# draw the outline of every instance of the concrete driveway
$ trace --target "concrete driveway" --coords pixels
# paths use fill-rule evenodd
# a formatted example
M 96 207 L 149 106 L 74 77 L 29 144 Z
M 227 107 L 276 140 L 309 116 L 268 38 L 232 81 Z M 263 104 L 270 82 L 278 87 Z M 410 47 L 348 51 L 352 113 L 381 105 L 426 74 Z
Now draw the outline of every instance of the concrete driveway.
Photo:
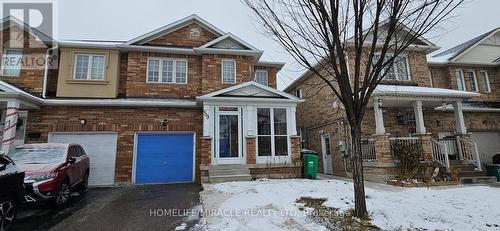
M 200 185 L 194 184 L 171 184 L 167 185 L 155 185 L 109 188 L 92 188 L 83 196 L 76 196 L 66 207 L 55 209 L 43 204 L 32 206 L 27 206 L 19 212 L 18 219 L 12 230 L 173 230 L 177 227 L 181 226 L 187 230 L 198 223 L 199 218 L 191 209 L 199 204 L 199 193 L 202 189 Z

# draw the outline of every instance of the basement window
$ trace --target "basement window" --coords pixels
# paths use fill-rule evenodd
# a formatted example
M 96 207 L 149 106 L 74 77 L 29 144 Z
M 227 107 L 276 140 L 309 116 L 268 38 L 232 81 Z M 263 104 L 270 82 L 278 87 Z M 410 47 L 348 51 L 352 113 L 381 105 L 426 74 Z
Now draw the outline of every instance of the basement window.
M 105 57 L 104 55 L 86 54 L 75 54 L 75 61 L 74 80 L 104 80 L 104 71 Z

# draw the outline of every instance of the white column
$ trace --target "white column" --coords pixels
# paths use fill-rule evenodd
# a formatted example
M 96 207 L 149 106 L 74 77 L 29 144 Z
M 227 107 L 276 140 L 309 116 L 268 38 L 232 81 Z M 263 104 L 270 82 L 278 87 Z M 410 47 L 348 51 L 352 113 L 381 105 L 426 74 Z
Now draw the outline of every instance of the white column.
M 426 129 L 424 123 L 423 113 L 422 106 L 422 101 L 414 101 L 412 104 L 413 106 L 415 118 L 416 126 L 416 133 L 419 134 L 424 134 L 426 133 Z
M 462 102 L 460 101 L 455 101 L 457 102 L 453 102 L 454 113 L 456 122 L 456 132 L 459 134 L 465 134 L 467 133 L 467 129 L 466 129 L 463 115 L 462 106 Z
M 209 105 L 204 105 L 203 108 L 203 136 L 206 137 L 211 137 L 212 135 L 211 130 L 214 119 L 215 119 L 213 113 L 213 107 L 212 107 Z
M 290 115 L 291 131 L 291 135 L 293 136 L 297 136 L 296 121 L 296 108 L 295 106 L 290 108 Z
M 383 118 L 383 111 L 381 107 L 381 100 L 379 103 L 379 100 L 375 99 L 374 102 L 374 111 L 376 130 L 376 134 L 381 135 L 386 133 Z
M 254 123 L 255 111 L 253 106 L 247 106 L 246 110 L 247 112 L 246 117 L 247 119 L 243 122 L 247 124 L 247 135 L 248 137 L 252 137 L 255 136 L 255 127 Z
M 5 120 L 3 135 L 2 144 L 1 150 L 7 154 L 12 147 L 13 142 L 14 143 L 16 135 L 16 127 L 19 116 L 19 109 L 20 103 L 16 100 L 9 100 L 7 103 L 6 117 Z

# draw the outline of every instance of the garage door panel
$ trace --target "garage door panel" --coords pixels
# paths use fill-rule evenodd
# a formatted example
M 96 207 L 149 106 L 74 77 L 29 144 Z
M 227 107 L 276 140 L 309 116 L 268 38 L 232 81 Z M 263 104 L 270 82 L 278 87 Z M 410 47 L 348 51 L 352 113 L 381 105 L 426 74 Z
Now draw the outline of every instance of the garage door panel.
M 81 145 L 90 159 L 90 164 L 89 185 L 113 185 L 115 172 L 116 152 L 117 137 L 116 133 L 49 133 L 49 142 L 56 143 L 77 143 Z
M 139 184 L 156 183 L 189 182 L 193 181 L 193 160 L 194 162 L 193 152 L 194 142 L 192 133 L 170 133 L 166 134 L 138 134 L 137 139 L 135 171 L 135 182 Z

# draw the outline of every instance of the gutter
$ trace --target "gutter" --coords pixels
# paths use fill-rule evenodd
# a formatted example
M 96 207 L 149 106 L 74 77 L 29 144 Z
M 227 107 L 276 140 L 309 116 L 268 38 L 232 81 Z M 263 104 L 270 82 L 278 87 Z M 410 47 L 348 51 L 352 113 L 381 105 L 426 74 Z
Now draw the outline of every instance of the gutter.
M 103 106 L 126 107 L 197 107 L 196 101 L 184 100 L 177 100 L 173 101 L 163 100 L 144 100 L 110 99 L 88 99 L 84 100 L 74 99 L 64 99 L 66 100 L 58 99 L 47 99 L 43 100 L 43 106 L 98 106 L 96 107 Z
M 47 48 L 45 60 L 44 73 L 43 83 L 42 92 L 42 98 L 46 98 L 47 81 L 48 77 L 48 63 L 49 55 L 50 51 L 51 51 L 58 48 L 58 45 L 52 47 L 48 49 Z

